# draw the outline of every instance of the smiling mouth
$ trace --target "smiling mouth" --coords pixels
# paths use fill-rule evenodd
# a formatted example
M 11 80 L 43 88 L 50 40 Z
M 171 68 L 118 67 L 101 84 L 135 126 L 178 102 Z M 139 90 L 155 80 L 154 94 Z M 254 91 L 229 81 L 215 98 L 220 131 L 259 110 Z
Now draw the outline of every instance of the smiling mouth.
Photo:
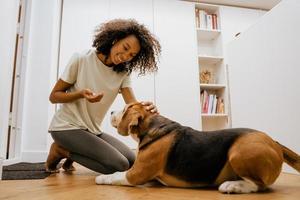
M 119 55 L 117 55 L 116 58 L 116 64 L 119 64 L 123 62 Z

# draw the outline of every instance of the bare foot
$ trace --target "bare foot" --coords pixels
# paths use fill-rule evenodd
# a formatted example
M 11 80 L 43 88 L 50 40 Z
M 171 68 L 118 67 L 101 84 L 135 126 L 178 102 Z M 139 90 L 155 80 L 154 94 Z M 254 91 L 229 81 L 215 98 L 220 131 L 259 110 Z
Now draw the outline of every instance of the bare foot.
M 61 167 L 61 165 L 59 165 L 59 163 L 61 160 L 61 159 L 69 157 L 69 152 L 58 145 L 54 142 L 54 144 L 53 142 L 50 148 L 50 150 L 45 166 L 46 167 L 46 171 L 52 173 L 57 173 Z
M 49 173 L 59 173 L 59 169 L 50 169 L 46 167 L 45 171 Z
M 67 158 L 62 166 L 63 169 L 67 172 L 71 171 L 75 171 L 76 169 L 73 165 L 73 160 L 72 160 L 69 158 Z

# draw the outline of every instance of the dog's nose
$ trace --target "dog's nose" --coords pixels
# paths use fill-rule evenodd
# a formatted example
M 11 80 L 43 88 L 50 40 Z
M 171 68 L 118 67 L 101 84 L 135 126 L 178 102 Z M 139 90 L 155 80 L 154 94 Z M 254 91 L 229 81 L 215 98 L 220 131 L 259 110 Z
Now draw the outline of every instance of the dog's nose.
M 111 111 L 111 115 L 113 115 L 114 111 Z

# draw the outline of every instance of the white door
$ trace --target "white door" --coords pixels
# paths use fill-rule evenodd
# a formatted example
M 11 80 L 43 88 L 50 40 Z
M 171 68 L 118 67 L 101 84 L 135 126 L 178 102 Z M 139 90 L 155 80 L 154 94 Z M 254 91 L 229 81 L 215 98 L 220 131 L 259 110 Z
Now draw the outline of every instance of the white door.
M 63 72 L 65 66 L 73 53 L 82 51 L 91 48 L 93 35 L 93 32 L 96 26 L 110 19 L 121 18 L 134 18 L 139 22 L 144 24 L 152 31 L 153 13 L 151 0 L 88 0 L 90 1 L 82 0 L 64 0 L 62 22 L 59 67 L 59 75 Z M 147 100 L 154 101 L 154 74 L 138 78 L 136 73 L 132 73 L 132 86 L 138 100 Z M 132 148 L 136 148 L 136 142 L 129 137 L 119 136 L 114 128 L 110 125 L 109 118 L 109 111 L 102 124 L 103 131 L 113 135 L 123 141 Z M 111 110 L 121 109 L 124 105 L 124 102 L 120 94 L 111 107 Z
M 11 50 L 15 53 L 10 57 L 13 61 L 10 66 L 12 74 L 8 73 L 11 77 L 4 78 L 3 84 L 6 79 L 9 84 L 5 86 L 10 89 L 10 94 L 5 97 L 11 101 L 5 105 L 9 105 L 9 112 L 8 129 L 3 130 L 3 141 L 0 142 L 1 147 L 3 144 L 4 151 L 6 155 L 3 155 L 2 152 L 2 148 L 0 148 L 0 157 L 2 156 L 7 159 L 14 160 L 20 159 L 21 149 L 21 139 L 22 137 L 21 132 L 23 106 L 24 86 L 24 77 L 25 71 L 24 66 L 22 69 L 23 55 L 24 31 L 26 4 L 24 0 L 22 1 L 11 3 L 11 5 L 15 12 L 13 14 L 15 15 L 12 21 L 14 22 L 16 32 L 11 32 L 14 34 L 15 40 L 11 41 L 13 49 L 7 48 L 7 50 Z M 0 135 L 0 139 L 2 139 L 1 134 Z M 0 113 L 2 114 L 2 110 Z
M 299 38 L 300 32 L 300 28 L 296 25 L 300 23 L 300 2 L 293 0 L 287 0 L 280 3 L 269 12 L 262 17 L 252 26 L 227 46 L 229 72 L 229 76 L 231 99 L 232 123 L 232 127 L 248 127 L 264 131 L 271 135 L 274 139 L 287 146 L 299 153 L 300 151 L 299 119 L 300 108 L 299 104 L 300 100 L 300 81 L 299 77 L 300 71 L 299 62 L 300 42 Z

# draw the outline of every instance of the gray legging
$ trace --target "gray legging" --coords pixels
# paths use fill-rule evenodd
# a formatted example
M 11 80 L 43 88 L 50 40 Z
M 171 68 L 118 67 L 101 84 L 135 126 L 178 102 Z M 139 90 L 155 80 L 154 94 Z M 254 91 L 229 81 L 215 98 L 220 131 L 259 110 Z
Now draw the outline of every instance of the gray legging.
M 70 158 L 74 161 L 94 171 L 104 174 L 108 174 L 113 173 L 117 171 L 124 171 L 128 169 L 133 163 L 135 159 L 135 156 L 132 150 L 131 150 L 124 144 L 115 138 L 105 133 L 103 133 L 96 135 L 85 130 L 79 129 L 74 130 L 54 131 L 50 132 L 55 142 L 70 152 Z

